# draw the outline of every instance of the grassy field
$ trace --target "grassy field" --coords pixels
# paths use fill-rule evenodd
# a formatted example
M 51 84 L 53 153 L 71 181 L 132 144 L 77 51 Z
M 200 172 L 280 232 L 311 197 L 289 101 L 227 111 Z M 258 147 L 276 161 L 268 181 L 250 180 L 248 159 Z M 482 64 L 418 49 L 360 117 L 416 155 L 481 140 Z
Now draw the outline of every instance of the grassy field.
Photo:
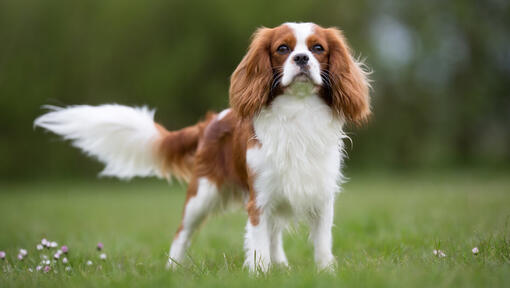
M 362 287 L 501 287 L 510 285 L 510 180 L 508 172 L 490 173 L 460 172 L 456 173 L 381 175 L 354 174 L 337 199 L 334 235 L 334 253 L 339 260 L 336 275 L 317 273 L 313 263 L 313 250 L 307 239 L 307 228 L 299 225 L 285 236 L 285 248 L 291 266 L 291 270 L 276 270 L 256 278 L 250 276 L 242 267 L 243 259 L 242 238 L 246 216 L 240 211 L 216 216 L 208 221 L 194 238 L 190 253 L 191 261 L 179 270 L 172 273 L 163 269 L 170 242 L 179 223 L 184 195 L 182 187 L 154 181 L 136 181 L 125 183 L 108 180 L 92 180 L 88 182 L 72 182 L 0 184 L 0 250 L 7 251 L 7 258 L 0 261 L 0 286 L 46 287 L 93 286 L 126 287 L 154 286 L 177 287 L 329 287 L 337 286 Z M 49 255 L 49 251 L 38 252 L 34 246 L 44 237 L 69 247 L 69 264 L 56 263 L 48 273 L 34 271 L 42 254 Z M 108 258 L 101 261 L 95 247 L 101 241 Z M 28 254 L 23 261 L 17 261 L 16 256 L 20 248 L 28 249 Z M 438 257 L 433 254 L 434 249 L 443 250 L 447 257 Z M 481 251 L 475 256 L 471 251 L 476 246 Z M 66 266 L 72 267 L 72 271 L 65 271 Z M 90 266 L 85 265 L 88 260 L 94 263 Z

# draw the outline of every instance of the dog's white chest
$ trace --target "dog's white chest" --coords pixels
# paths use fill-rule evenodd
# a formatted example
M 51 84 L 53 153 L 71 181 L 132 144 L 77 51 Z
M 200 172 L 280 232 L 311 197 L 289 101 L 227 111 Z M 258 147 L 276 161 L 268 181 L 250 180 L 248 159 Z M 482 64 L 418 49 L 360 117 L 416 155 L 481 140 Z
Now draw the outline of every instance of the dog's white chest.
M 297 83 L 287 94 L 277 96 L 269 107 L 265 108 L 254 120 L 255 135 L 262 146 L 248 150 L 247 155 L 247 161 L 250 168 L 256 174 L 254 185 L 257 195 L 257 205 L 275 213 L 289 213 L 293 215 L 305 215 L 316 212 L 315 209 L 322 206 L 323 201 L 332 201 L 335 194 L 339 188 L 342 148 L 342 122 L 334 117 L 330 108 L 323 100 L 313 94 L 312 88 L 303 83 Z

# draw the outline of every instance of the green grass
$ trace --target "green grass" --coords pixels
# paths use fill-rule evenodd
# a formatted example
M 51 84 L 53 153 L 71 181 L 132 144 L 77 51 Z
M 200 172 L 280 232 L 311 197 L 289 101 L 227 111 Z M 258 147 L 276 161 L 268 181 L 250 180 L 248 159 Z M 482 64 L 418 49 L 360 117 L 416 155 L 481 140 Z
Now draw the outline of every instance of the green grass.
M 190 261 L 178 271 L 170 272 L 164 269 L 169 244 L 179 223 L 184 196 L 183 188 L 156 181 L 136 181 L 127 183 L 105 180 L 95 180 L 88 182 L 21 183 L 0 185 L 0 249 L 8 253 L 7 260 L 0 261 L 0 287 L 17 286 L 59 287 L 80 286 L 138 287 L 143 286 L 188 287 L 331 287 L 336 286 L 357 287 L 499 287 L 510 286 L 510 173 L 462 173 L 387 175 L 351 174 L 351 179 L 337 199 L 334 233 L 334 253 L 339 260 L 336 275 L 317 273 L 313 263 L 313 250 L 307 239 L 307 228 L 299 225 L 285 236 L 285 248 L 291 266 L 290 270 L 274 270 L 267 275 L 252 277 L 243 268 L 243 233 L 246 215 L 241 211 L 219 215 L 208 221 L 195 236 L 190 252 Z M 70 247 L 69 259 L 73 272 L 66 272 L 62 263 L 57 264 L 51 273 L 27 272 L 28 267 L 36 267 L 40 257 L 34 246 L 44 237 Z M 108 260 L 101 261 L 95 248 L 96 242 L 104 242 Z M 21 262 L 15 259 L 19 247 L 29 249 L 29 256 Z M 448 255 L 442 259 L 433 255 L 433 249 L 441 249 Z M 478 256 L 473 255 L 471 249 L 476 246 L 481 250 Z M 84 264 L 89 259 L 95 263 L 91 267 Z

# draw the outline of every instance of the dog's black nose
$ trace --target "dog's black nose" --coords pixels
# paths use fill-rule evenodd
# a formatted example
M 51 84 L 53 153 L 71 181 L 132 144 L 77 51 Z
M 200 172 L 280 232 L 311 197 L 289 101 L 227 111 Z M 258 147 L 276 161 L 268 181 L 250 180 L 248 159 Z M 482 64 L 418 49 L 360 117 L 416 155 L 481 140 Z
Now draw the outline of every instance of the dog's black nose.
M 299 66 L 303 66 L 307 64 L 309 60 L 309 59 L 308 55 L 304 54 L 298 54 L 293 57 L 294 62 Z

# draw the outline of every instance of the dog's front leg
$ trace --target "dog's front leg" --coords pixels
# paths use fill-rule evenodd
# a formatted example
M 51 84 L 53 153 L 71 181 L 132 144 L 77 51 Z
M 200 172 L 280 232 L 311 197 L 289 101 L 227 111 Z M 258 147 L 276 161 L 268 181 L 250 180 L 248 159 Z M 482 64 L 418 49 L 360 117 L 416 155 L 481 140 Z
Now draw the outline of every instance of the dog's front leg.
M 286 257 L 283 245 L 282 234 L 282 227 L 278 226 L 274 226 L 271 230 L 270 239 L 270 247 L 271 259 L 272 263 L 281 265 L 287 267 L 288 265 L 288 261 Z
M 249 219 L 246 227 L 245 242 L 245 248 L 246 256 L 244 264 L 249 269 L 251 273 L 266 272 L 269 270 L 271 263 L 271 253 L 270 249 L 271 245 L 271 238 L 272 226 L 267 216 L 263 212 L 255 222 L 253 219 Z
M 325 202 L 316 214 L 312 217 L 310 225 L 310 235 L 314 245 L 314 256 L 316 265 L 319 270 L 327 270 L 332 271 L 335 269 L 336 261 L 332 253 L 332 230 L 334 211 L 334 197 L 330 197 L 332 198 Z

